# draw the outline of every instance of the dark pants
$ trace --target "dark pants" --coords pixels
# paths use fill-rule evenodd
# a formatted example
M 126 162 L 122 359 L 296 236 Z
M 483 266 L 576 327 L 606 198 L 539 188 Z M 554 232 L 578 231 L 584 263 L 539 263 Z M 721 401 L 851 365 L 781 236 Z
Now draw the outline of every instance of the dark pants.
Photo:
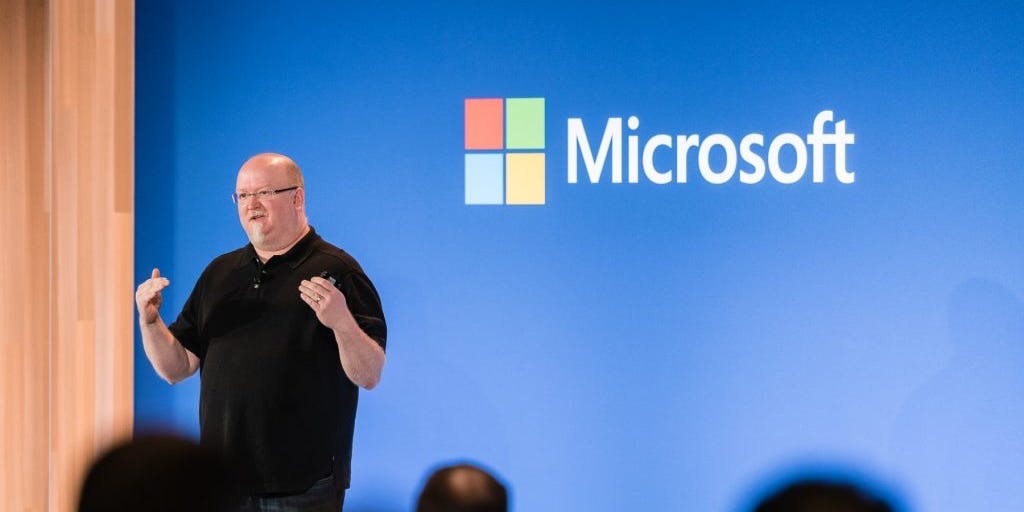
M 333 476 L 330 475 L 318 481 L 304 493 L 294 495 L 276 496 L 252 496 L 245 499 L 239 512 L 340 512 L 343 506 L 345 492 L 338 493 L 333 484 Z

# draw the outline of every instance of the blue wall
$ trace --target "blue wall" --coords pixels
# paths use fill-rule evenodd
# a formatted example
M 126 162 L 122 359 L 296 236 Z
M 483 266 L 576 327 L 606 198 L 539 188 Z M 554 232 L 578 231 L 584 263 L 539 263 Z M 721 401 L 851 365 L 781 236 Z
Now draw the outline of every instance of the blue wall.
M 156 265 L 171 279 L 162 314 L 173 320 L 206 262 L 247 242 L 229 198 L 238 166 L 251 154 L 271 150 L 289 154 L 305 169 L 310 220 L 320 233 L 358 258 L 380 291 L 390 327 L 388 362 L 381 385 L 360 400 L 350 510 L 408 510 L 424 472 L 439 461 L 469 457 L 484 462 L 510 481 L 518 510 L 739 510 L 775 477 L 824 468 L 872 476 L 913 508 L 932 511 L 1023 510 L 1024 410 L 1017 405 L 1024 392 L 1024 224 L 1020 90 L 1024 90 L 1024 8 L 1012 2 L 960 5 L 796 2 L 785 7 L 742 2 L 725 4 L 473 3 L 374 5 L 370 3 L 188 2 L 137 1 L 136 281 L 141 282 Z M 687 184 L 567 184 L 566 119 L 581 118 L 594 142 L 609 117 L 640 117 L 639 135 L 725 133 L 737 141 L 748 132 L 810 134 L 812 119 L 821 110 L 832 110 L 857 137 L 846 158 L 857 182 L 739 183 L 708 185 L 693 168 Z M 475 97 L 544 97 L 546 106 L 546 205 L 521 207 L 464 205 L 463 101 Z M 136 420 L 139 428 L 197 432 L 198 378 L 171 388 L 158 380 L 136 346 Z M 656 163 L 672 168 L 675 158 L 662 149 Z

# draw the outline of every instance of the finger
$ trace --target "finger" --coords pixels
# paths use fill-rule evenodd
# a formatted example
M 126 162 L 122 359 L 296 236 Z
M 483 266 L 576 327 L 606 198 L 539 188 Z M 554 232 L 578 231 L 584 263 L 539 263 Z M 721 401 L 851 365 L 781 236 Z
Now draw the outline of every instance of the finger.
M 157 268 L 153 268 L 151 275 L 151 278 L 155 278 L 153 279 L 160 277 L 159 269 Z
M 147 294 L 151 292 L 157 292 L 170 285 L 170 281 L 166 278 L 149 278 L 137 287 L 137 296 L 142 296 L 143 294 Z
M 311 282 L 323 288 L 324 290 L 329 291 L 335 288 L 333 284 L 329 281 L 320 277 L 316 276 L 311 278 Z
M 150 281 L 144 288 L 140 288 L 140 292 L 142 292 L 147 298 L 147 300 L 153 296 L 160 294 L 167 284 L 161 281 Z
M 318 304 L 316 299 L 312 296 L 308 295 L 304 293 L 300 293 L 300 298 L 305 302 L 312 308 L 315 308 Z
M 140 288 L 144 289 L 150 292 L 157 293 L 161 291 L 170 285 L 170 281 L 165 278 L 151 278 Z
M 314 284 L 320 286 L 320 290 L 323 295 L 332 297 L 338 299 L 345 299 L 344 293 L 332 283 L 329 280 L 318 277 L 313 277 L 311 280 Z
M 326 290 L 307 280 L 303 280 L 300 284 L 300 290 L 305 292 L 311 296 L 315 297 L 319 295 L 326 295 Z
M 312 293 L 307 293 L 307 297 L 308 296 L 318 305 L 323 305 L 329 300 L 328 297 L 316 292 Z
M 310 290 L 317 293 L 323 294 L 326 290 L 321 286 L 313 280 L 320 278 L 315 277 L 308 280 L 304 280 L 303 282 L 308 288 Z

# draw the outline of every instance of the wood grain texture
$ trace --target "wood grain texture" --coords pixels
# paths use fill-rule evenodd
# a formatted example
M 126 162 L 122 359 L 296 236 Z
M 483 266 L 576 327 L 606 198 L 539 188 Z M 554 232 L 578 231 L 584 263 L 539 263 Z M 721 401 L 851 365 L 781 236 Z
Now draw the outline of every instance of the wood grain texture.
M 0 408 L 1 415 L 0 510 L 35 511 L 74 511 L 82 473 L 97 454 L 116 441 L 130 436 L 132 424 L 133 234 L 134 2 L 130 0 L 5 0 L 0 3 L 0 158 L 4 188 L 0 207 L 8 231 L 0 257 Z

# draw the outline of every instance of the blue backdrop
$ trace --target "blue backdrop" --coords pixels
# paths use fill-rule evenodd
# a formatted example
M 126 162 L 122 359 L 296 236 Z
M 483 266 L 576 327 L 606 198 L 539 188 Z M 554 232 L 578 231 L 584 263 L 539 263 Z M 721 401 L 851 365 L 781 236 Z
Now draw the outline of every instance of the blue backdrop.
M 425 472 L 439 462 L 467 458 L 483 462 L 508 480 L 518 510 L 741 510 L 778 477 L 824 468 L 869 478 L 910 508 L 930 511 L 1023 510 L 1024 390 L 1024 215 L 1020 206 L 1024 72 L 1024 9 L 1017 1 L 973 4 L 863 2 L 727 3 L 490 3 L 168 2 L 139 0 L 137 8 L 136 282 L 156 266 L 171 279 L 162 314 L 172 320 L 209 260 L 247 242 L 229 198 L 238 166 L 254 152 L 277 151 L 291 155 L 305 171 L 310 220 L 320 233 L 358 258 L 380 291 L 389 325 L 388 360 L 380 387 L 361 396 L 348 510 L 408 510 Z M 806 135 L 821 110 L 832 110 L 857 140 L 846 152 L 856 183 L 802 182 L 709 185 L 692 166 L 687 184 L 567 183 L 567 119 L 581 118 L 595 148 L 608 117 L 639 117 L 641 143 L 653 134 L 727 134 L 738 142 L 747 133 Z M 464 99 L 545 97 L 546 204 L 539 206 L 469 206 L 464 203 Z M 197 432 L 198 378 L 170 387 L 157 378 L 136 345 L 136 428 Z M 673 152 L 661 149 L 655 163 L 672 168 Z M 783 151 L 784 167 L 794 165 L 792 149 Z

